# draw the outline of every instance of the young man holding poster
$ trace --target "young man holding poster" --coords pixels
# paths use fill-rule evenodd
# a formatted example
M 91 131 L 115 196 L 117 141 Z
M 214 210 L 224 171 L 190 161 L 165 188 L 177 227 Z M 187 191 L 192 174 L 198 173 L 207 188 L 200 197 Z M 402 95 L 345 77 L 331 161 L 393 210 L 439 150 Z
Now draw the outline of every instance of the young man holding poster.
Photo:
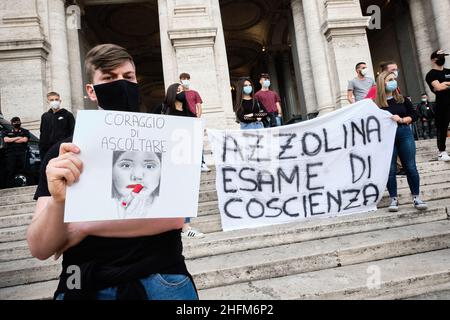
M 82 151 L 68 139 L 51 148 L 43 163 L 40 180 L 35 196 L 37 203 L 32 222 L 27 232 L 27 239 L 32 255 L 44 261 L 53 255 L 57 258 L 63 253 L 62 272 L 54 298 L 58 300 L 85 299 L 188 299 L 199 299 L 191 276 L 187 270 L 182 253 L 181 230 L 185 218 L 169 218 L 72 223 L 64 224 L 64 210 L 67 187 L 78 181 L 83 170 L 83 164 L 77 155 Z M 87 53 L 85 67 L 90 84 L 85 85 L 90 99 L 98 104 L 99 108 L 111 110 L 132 111 L 139 111 L 139 97 L 135 66 L 132 58 L 125 49 L 116 45 L 106 44 L 96 46 Z M 85 201 L 95 201 L 93 198 Z

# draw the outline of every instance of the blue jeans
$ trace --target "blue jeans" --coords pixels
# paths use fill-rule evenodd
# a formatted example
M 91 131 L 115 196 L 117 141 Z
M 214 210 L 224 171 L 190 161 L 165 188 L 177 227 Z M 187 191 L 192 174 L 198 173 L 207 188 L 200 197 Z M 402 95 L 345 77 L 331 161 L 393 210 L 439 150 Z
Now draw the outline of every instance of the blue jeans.
M 149 300 L 199 300 L 192 282 L 186 275 L 174 274 L 153 274 L 146 278 L 140 280 L 145 288 Z M 110 287 L 97 292 L 97 300 L 116 300 L 117 291 L 117 287 Z M 59 294 L 55 300 L 63 300 L 65 294 Z
M 256 129 L 260 129 L 265 127 L 261 121 L 257 121 L 255 122 L 247 123 L 241 122 L 240 125 L 241 130 Z
M 399 126 L 397 129 L 394 145 L 393 155 L 392 156 L 389 177 L 387 187 L 390 197 L 397 197 L 397 183 L 396 179 L 397 167 L 397 155 L 399 156 L 403 167 L 406 173 L 408 183 L 412 195 L 419 195 L 420 179 L 416 164 L 416 147 L 415 142 L 411 128 L 405 125 L 406 126 Z

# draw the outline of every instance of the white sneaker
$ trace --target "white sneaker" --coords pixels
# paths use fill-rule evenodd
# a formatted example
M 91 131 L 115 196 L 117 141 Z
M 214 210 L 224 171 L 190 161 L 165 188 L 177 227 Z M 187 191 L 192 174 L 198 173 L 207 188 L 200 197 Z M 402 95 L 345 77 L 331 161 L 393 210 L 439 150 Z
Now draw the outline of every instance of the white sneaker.
M 389 207 L 388 206 L 388 211 L 391 212 L 398 212 L 399 207 L 398 206 L 398 199 L 396 198 L 391 198 L 391 203 Z
M 201 232 L 195 229 L 191 228 L 190 228 L 186 230 L 181 232 L 182 237 L 191 238 L 203 238 L 204 236 L 205 235 Z
M 421 210 L 427 210 L 428 208 L 427 204 L 424 202 L 423 202 L 418 196 L 413 198 L 413 205 L 416 209 Z
M 443 151 L 445 152 L 441 152 L 438 157 L 439 162 L 440 161 L 444 161 L 446 162 L 450 161 L 450 157 L 447 152 Z
M 209 172 L 212 170 L 205 164 L 207 163 L 202 163 L 201 167 L 201 171 L 204 172 Z

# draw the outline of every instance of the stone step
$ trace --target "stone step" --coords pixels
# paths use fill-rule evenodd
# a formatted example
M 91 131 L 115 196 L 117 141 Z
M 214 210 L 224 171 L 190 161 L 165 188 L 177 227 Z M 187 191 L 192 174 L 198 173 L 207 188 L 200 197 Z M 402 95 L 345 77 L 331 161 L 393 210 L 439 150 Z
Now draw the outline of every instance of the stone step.
M 11 196 L 21 194 L 34 193 L 36 188 L 36 186 L 29 186 L 25 187 L 20 187 L 14 188 L 0 189 L 0 197 Z
M 192 259 L 214 255 L 254 249 L 270 246 L 321 239 L 331 237 L 385 229 L 397 227 L 443 220 L 447 219 L 447 208 L 440 203 L 429 202 L 430 207 L 427 211 L 419 212 L 416 209 L 400 205 L 400 211 L 396 213 L 389 212 L 386 208 L 373 212 L 327 218 L 308 220 L 293 223 L 276 225 L 257 228 L 211 233 L 200 239 L 183 239 L 183 251 L 186 258 Z M 450 200 L 447 205 L 450 209 Z
M 374 212 L 320 219 L 316 219 L 252 229 L 212 233 L 202 239 L 191 239 L 183 238 L 183 251 L 186 258 L 191 259 L 214 255 L 260 248 L 264 247 L 319 239 L 368 231 L 372 231 L 389 228 L 429 222 L 447 219 L 446 207 L 441 203 L 429 202 L 430 210 L 419 212 L 409 206 L 401 206 L 399 213 L 391 213 L 384 209 Z M 31 258 L 27 241 L 23 238 L 19 240 L 0 244 L 0 262 Z M 447 204 L 450 208 L 450 199 Z
M 444 284 L 440 287 L 439 291 L 428 292 L 415 296 L 407 298 L 406 300 L 450 300 L 450 280 L 449 282 Z M 432 288 L 435 289 L 437 288 Z
M 14 286 L 12 287 L 0 288 L 0 300 L 48 300 L 53 298 L 53 295 L 56 290 L 58 284 L 58 280 L 47 281 L 34 283 L 25 285 Z
M 4 228 L 16 227 L 21 226 L 28 226 L 31 221 L 33 216 L 32 212 L 27 214 L 21 214 L 6 216 L 0 216 L 0 230 Z
M 0 218 L 5 216 L 9 216 L 25 214 L 33 213 L 36 205 L 36 202 L 32 201 L 34 202 L 29 202 L 18 204 L 7 205 L 1 206 L 0 214 Z
M 324 239 L 276 246 L 241 252 L 237 252 L 185 261 L 188 269 L 194 278 L 197 288 L 204 289 L 244 282 L 275 278 L 308 272 L 334 268 L 349 265 L 444 249 L 450 248 L 450 221 L 444 220 L 422 224 L 407 226 Z
M 42 261 L 32 258 L 28 258 L 30 259 L 16 260 L 0 263 L 0 288 L 21 285 L 38 282 L 53 280 L 57 279 L 61 271 L 61 264 L 62 258 L 60 258 L 56 261 L 52 258 Z
M 17 241 L 26 239 L 26 233 L 28 226 L 29 225 L 23 225 L 25 226 L 12 227 L 4 228 L 0 228 L 0 243 L 3 243 L 13 241 Z
M 34 194 L 35 193 L 29 193 L 25 194 L 22 194 L 6 196 L 0 197 L 0 207 L 10 205 L 20 204 L 25 203 L 34 202 L 33 198 Z
M 450 221 L 439 221 L 375 231 L 296 243 L 284 244 L 247 251 L 229 253 L 187 260 L 188 269 L 194 277 L 197 287 L 201 289 L 227 285 L 239 282 L 278 277 L 336 267 L 342 265 L 347 265 L 447 248 L 450 247 Z M 4 262 L 0 262 L 0 288 L 20 285 L 57 279 L 60 272 L 60 262 L 50 259 L 43 261 L 31 258 Z
M 222 230 L 221 225 L 221 221 L 217 202 L 210 202 L 209 205 L 211 210 L 206 214 L 200 213 L 197 218 L 192 218 L 191 223 L 192 227 L 197 229 L 204 233 L 218 232 Z M 425 201 L 429 201 L 443 199 L 450 199 L 450 184 L 448 181 L 447 183 L 435 184 L 423 186 L 420 188 L 421 198 Z M 398 198 L 400 204 L 405 204 L 410 207 L 412 206 L 412 201 L 410 192 L 408 187 L 398 188 Z M 383 197 L 378 206 L 378 208 L 386 208 L 390 203 L 389 193 L 385 192 Z M 215 211 L 211 208 L 215 205 Z
M 352 265 L 306 273 L 255 281 L 247 282 L 203 290 L 199 290 L 199 297 L 203 300 L 267 300 L 318 299 L 322 300 L 361 299 L 402 299 L 423 294 L 432 291 L 449 288 L 450 282 L 450 249 L 435 251 Z M 366 284 L 373 284 L 369 279 L 379 271 L 380 278 L 379 287 L 375 282 L 371 287 Z

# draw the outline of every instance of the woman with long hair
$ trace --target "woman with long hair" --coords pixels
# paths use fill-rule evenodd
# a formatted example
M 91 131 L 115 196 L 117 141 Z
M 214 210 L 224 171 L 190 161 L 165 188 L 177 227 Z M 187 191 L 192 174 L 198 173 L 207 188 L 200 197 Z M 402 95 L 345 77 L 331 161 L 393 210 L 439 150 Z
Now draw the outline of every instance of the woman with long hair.
M 162 113 L 170 115 L 181 116 L 195 117 L 195 115 L 191 113 L 190 109 L 189 109 L 185 94 L 182 85 L 178 83 L 174 83 L 168 87 L 164 101 L 163 106 Z
M 241 78 L 237 84 L 236 93 L 236 101 L 234 111 L 235 109 L 236 116 L 240 123 L 241 130 L 256 129 L 265 128 L 261 120 L 268 115 L 267 111 L 263 105 L 257 101 L 254 97 L 254 87 L 253 83 L 250 79 L 246 78 Z
M 419 210 L 427 210 L 427 205 L 419 198 L 420 190 L 420 179 L 416 164 L 416 146 L 412 131 L 409 125 L 418 118 L 411 101 L 399 94 L 398 89 L 397 78 L 394 72 L 383 71 L 379 76 L 377 80 L 377 92 L 376 103 L 380 108 L 389 112 L 393 115 L 392 120 L 398 123 L 398 127 L 396 133 L 387 187 L 391 200 L 389 211 L 394 212 L 398 211 L 397 183 L 396 178 L 397 167 L 396 163 L 397 155 L 399 156 L 403 167 L 406 173 L 408 183 L 413 199 L 413 206 Z

